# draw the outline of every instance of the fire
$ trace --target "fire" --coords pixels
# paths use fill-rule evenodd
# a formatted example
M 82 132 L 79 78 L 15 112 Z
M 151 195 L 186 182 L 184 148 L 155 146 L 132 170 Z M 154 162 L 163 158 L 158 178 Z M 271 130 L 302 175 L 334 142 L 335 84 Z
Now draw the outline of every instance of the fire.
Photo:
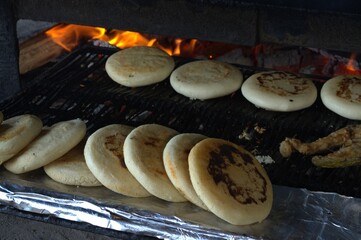
M 352 53 L 350 57 L 346 66 L 347 69 L 352 72 L 355 72 L 359 70 L 356 66 L 357 62 L 356 59 L 357 55 L 356 53 Z
M 309 49 L 303 52 L 304 57 L 300 58 L 300 62 L 296 62 L 292 65 L 277 65 L 277 53 L 284 50 L 277 46 L 260 44 L 253 47 L 244 47 L 234 44 L 221 43 L 205 41 L 200 41 L 196 39 L 186 39 L 148 35 L 130 31 L 114 30 L 108 30 L 104 28 L 69 24 L 60 24 L 47 31 L 46 35 L 52 38 L 52 40 L 66 50 L 71 51 L 83 42 L 91 40 L 100 40 L 122 49 L 135 46 L 150 46 L 160 48 L 172 56 L 178 56 L 194 58 L 201 58 L 216 59 L 234 50 L 242 49 L 245 57 L 251 60 L 245 63 L 253 66 L 293 72 L 299 72 L 317 75 L 326 75 L 324 76 L 346 74 L 357 75 L 361 75 L 361 71 L 356 53 L 352 53 L 349 59 L 339 56 L 331 54 L 325 51 L 314 49 Z M 262 56 L 274 54 L 274 61 L 267 61 L 272 62 L 272 66 L 263 65 Z
M 361 71 L 356 53 L 352 53 L 349 59 L 320 50 L 314 49 L 304 49 L 300 61 L 293 64 L 282 65 L 283 62 L 281 58 L 279 66 L 277 56 L 287 56 L 287 55 L 277 54 L 282 51 L 287 51 L 276 45 L 268 45 L 260 44 L 253 47 L 248 47 L 227 43 L 221 43 L 206 41 L 200 41 L 196 39 L 186 39 L 148 35 L 130 31 L 114 30 L 108 30 L 104 28 L 86 26 L 71 24 L 60 24 L 47 31 L 46 35 L 67 51 L 71 51 L 82 43 L 91 40 L 100 40 L 122 49 L 135 46 L 150 46 L 160 48 L 172 56 L 177 56 L 195 58 L 200 58 L 217 59 L 221 56 L 226 55 L 234 50 L 242 49 L 243 55 L 235 60 L 246 59 L 240 64 L 293 72 L 299 72 L 316 75 L 321 75 L 328 76 L 346 74 L 357 75 L 361 75 Z M 265 61 L 273 64 L 269 67 L 262 59 L 266 56 L 274 61 Z
M 187 40 L 176 38 L 175 39 L 160 37 L 148 37 L 136 32 L 116 30 L 111 30 L 109 31 L 104 28 L 77 25 L 73 24 L 60 24 L 45 32 L 47 36 L 53 39 L 53 41 L 69 52 L 79 45 L 82 41 L 93 40 L 101 40 L 122 49 L 134 46 L 150 46 L 157 47 L 165 51 L 170 55 L 175 56 L 182 56 L 189 57 L 194 56 L 197 46 L 199 49 L 199 41 L 195 39 Z
M 357 60 L 357 53 L 352 53 L 349 58 L 344 60 L 345 61 L 340 61 L 340 65 L 339 63 L 334 69 L 334 75 L 356 75 L 361 76 L 361 71 L 359 63 Z
M 81 43 L 90 40 L 100 40 L 122 49 L 135 46 L 150 46 L 160 48 L 172 56 L 177 56 L 197 58 L 202 58 L 215 59 L 232 50 L 240 47 L 239 45 L 222 43 L 218 43 L 206 41 L 200 41 L 196 39 L 185 39 L 169 37 L 156 36 L 144 34 L 141 34 L 137 32 L 117 30 L 108 30 L 104 28 L 78 25 L 72 24 L 60 24 L 45 32 L 53 41 L 64 49 L 69 52 L 76 48 Z
M 65 50 L 70 51 L 74 49 L 84 38 L 96 39 L 103 40 L 106 32 L 105 28 L 92 27 L 77 25 L 70 24 L 66 25 L 61 24 L 56 26 L 45 32 L 47 36 L 51 37 L 55 43 L 59 45 L 65 49 Z

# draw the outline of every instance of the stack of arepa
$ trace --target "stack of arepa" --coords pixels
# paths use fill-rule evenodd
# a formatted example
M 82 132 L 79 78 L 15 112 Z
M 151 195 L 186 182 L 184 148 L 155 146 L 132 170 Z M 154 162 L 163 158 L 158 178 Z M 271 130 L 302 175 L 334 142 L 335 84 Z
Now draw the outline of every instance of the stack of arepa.
M 0 124 L 0 158 L 6 170 L 16 174 L 20 174 L 42 168 L 49 177 L 62 184 L 89 187 L 102 185 L 115 192 L 130 197 L 143 197 L 154 196 L 160 199 L 171 202 L 182 202 L 189 201 L 202 208 L 212 212 L 219 217 L 232 224 L 241 225 L 259 222 L 267 217 L 272 207 L 272 186 L 266 172 L 254 157 L 248 152 L 239 146 L 224 140 L 211 138 L 195 133 L 180 133 L 170 128 L 156 124 L 147 124 L 135 127 L 119 124 L 112 124 L 98 129 L 85 140 L 86 124 L 80 119 L 76 119 L 58 122 L 50 126 L 43 126 L 42 120 L 34 115 L 26 114 L 7 119 Z M 1 122 L 3 117 L 1 112 Z
M 180 133 L 167 127 L 156 124 L 146 124 L 134 128 L 120 124 L 112 124 L 99 129 L 88 138 L 84 149 L 85 160 L 93 175 L 106 187 L 113 191 L 127 196 L 138 197 L 154 196 L 160 199 L 171 202 L 180 202 L 189 201 L 202 208 L 210 211 L 219 217 L 232 224 L 241 225 L 260 222 L 268 216 L 272 207 L 272 185 L 264 169 L 251 153 L 239 146 L 221 139 L 209 138 L 200 134 L 190 133 Z
M 69 120 L 55 123 L 51 126 L 43 126 L 42 120 L 37 116 L 29 114 L 25 114 L 9 118 L 2 122 L 0 126 L 0 156 L 1 164 L 9 171 L 16 174 L 24 173 L 44 167 L 47 174 L 56 181 L 66 184 L 84 186 L 99 186 L 100 184 L 87 168 L 83 154 L 83 145 L 79 144 L 84 138 L 86 131 L 86 125 L 82 120 L 78 119 Z M 4 115 L 0 114 L 2 120 Z

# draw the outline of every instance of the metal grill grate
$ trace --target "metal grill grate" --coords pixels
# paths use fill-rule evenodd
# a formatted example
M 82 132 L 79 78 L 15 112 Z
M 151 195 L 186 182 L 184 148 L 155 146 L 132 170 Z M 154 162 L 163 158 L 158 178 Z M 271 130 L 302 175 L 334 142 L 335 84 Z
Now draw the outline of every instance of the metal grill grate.
M 311 108 L 300 111 L 289 113 L 283 113 L 267 111 L 255 107 L 245 99 L 239 91 L 229 96 L 205 101 L 191 100 L 175 92 L 171 87 L 168 80 L 151 86 L 136 88 L 129 88 L 121 86 L 111 80 L 105 72 L 104 65 L 107 57 L 117 50 L 88 46 L 83 46 L 65 57 L 55 65 L 34 79 L 35 83 L 20 94 L 0 104 L 0 108 L 7 118 L 24 113 L 31 113 L 39 116 L 47 126 L 56 122 L 80 117 L 87 122 L 88 130 L 88 135 L 99 128 L 112 123 L 120 123 L 136 126 L 148 123 L 158 123 L 172 128 L 180 132 L 196 132 L 212 137 L 217 137 L 229 140 L 244 146 L 256 155 L 269 155 L 275 160 L 274 164 L 264 165 L 272 182 L 279 185 L 307 188 L 311 190 L 329 191 L 356 197 L 361 197 L 361 191 L 359 184 L 361 173 L 360 167 L 351 167 L 343 169 L 323 169 L 315 168 L 311 163 L 309 157 L 305 157 L 295 154 L 289 159 L 282 159 L 278 151 L 279 143 L 286 137 L 296 136 L 301 139 L 308 141 L 314 140 L 348 124 L 359 123 L 338 116 L 325 108 L 319 98 Z M 254 69 L 238 66 L 243 73 L 245 78 L 254 73 Z M 191 59 L 175 58 L 177 66 L 193 60 Z M 250 137 L 250 141 L 239 137 L 245 134 Z M 257 127 L 264 130 L 263 134 L 257 131 Z

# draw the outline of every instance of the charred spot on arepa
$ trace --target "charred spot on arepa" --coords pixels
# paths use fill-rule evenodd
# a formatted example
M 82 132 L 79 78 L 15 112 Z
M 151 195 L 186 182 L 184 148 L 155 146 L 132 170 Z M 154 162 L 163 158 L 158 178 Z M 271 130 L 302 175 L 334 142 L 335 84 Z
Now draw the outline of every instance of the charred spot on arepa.
M 155 137 L 149 136 L 148 136 L 144 142 L 145 145 L 150 146 L 158 146 L 161 141 L 161 139 Z
M 264 176 L 260 173 L 255 164 L 256 161 L 252 155 L 246 151 L 241 151 L 235 147 L 229 144 L 219 144 L 215 150 L 210 151 L 209 156 L 210 156 L 207 170 L 212 177 L 216 185 L 223 183 L 225 184 L 230 195 L 237 201 L 243 204 L 256 204 L 265 202 L 267 199 L 267 181 Z M 255 189 L 248 189 L 246 185 L 241 186 L 235 182 L 227 172 L 227 167 L 235 166 L 246 173 L 250 179 Z
M 357 89 L 355 88 L 361 89 L 361 79 L 357 77 L 355 77 L 345 76 L 338 84 L 338 88 L 340 88 L 336 91 L 336 95 L 341 98 L 347 99 L 348 101 L 357 103 L 361 103 L 361 92 L 360 94 L 356 94 L 351 91 L 351 89 Z
M 115 134 L 106 137 L 105 140 L 104 144 L 106 149 L 112 152 L 112 154 L 116 156 L 119 160 L 120 163 L 123 168 L 127 168 L 124 161 L 123 144 L 125 142 L 121 141 L 120 141 L 119 137 L 116 136 L 119 134 Z
M 18 135 L 24 131 L 26 127 L 25 126 L 21 126 L 17 128 L 15 128 L 12 126 L 8 124 L 3 124 L 0 129 L 0 141 L 5 141 L 12 138 L 17 135 Z
M 281 96 L 289 96 L 298 94 L 305 91 L 309 86 L 307 80 L 294 74 L 283 72 L 267 72 L 260 74 L 257 78 L 258 81 L 261 87 L 262 87 L 266 90 L 277 94 Z M 293 88 L 287 89 L 285 87 L 279 86 L 278 87 L 277 81 L 285 81 L 285 80 L 289 82 L 290 83 L 288 86 Z

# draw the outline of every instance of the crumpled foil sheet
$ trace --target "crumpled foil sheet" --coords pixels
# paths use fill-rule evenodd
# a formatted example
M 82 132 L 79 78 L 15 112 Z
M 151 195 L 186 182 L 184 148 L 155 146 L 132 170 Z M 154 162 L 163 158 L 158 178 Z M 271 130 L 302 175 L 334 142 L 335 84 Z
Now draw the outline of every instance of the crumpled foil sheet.
M 84 222 L 103 228 L 133 233 L 165 239 L 361 239 L 361 199 L 343 196 L 334 193 L 314 192 L 303 189 L 292 188 L 274 185 L 274 203 L 270 215 L 261 223 L 244 226 L 235 226 L 225 222 L 209 212 L 203 210 L 189 203 L 170 203 L 153 197 L 141 198 L 126 197 L 111 191 L 103 187 L 82 187 L 68 186 L 52 181 L 42 170 L 20 175 L 14 175 L 2 169 L 0 173 L 0 203 L 17 209 L 35 213 L 54 216 L 63 219 L 80 222 Z

